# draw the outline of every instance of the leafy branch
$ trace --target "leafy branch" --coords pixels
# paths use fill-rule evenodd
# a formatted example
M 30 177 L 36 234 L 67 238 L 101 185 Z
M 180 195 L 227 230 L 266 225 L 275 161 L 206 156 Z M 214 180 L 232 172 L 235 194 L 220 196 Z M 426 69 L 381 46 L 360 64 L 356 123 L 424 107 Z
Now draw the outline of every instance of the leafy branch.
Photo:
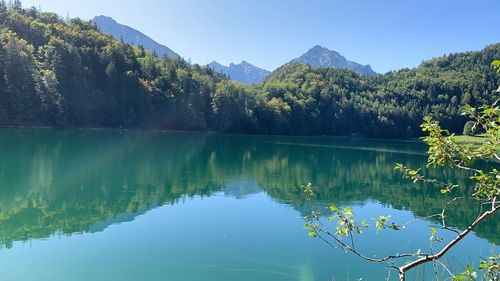
M 500 173 L 496 168 L 484 169 L 477 168 L 476 162 L 500 162 L 500 157 L 496 151 L 500 145 L 500 108 L 497 101 L 491 105 L 478 108 L 467 106 L 463 114 L 471 119 L 473 123 L 472 130 L 483 134 L 483 141 L 478 145 L 458 143 L 455 135 L 440 127 L 439 122 L 430 117 L 425 117 L 421 129 L 429 135 L 421 139 L 429 145 L 426 169 L 433 169 L 441 167 L 448 167 L 467 173 L 474 184 L 474 191 L 468 198 L 479 202 L 481 207 L 477 217 L 462 231 L 449 227 L 446 222 L 446 212 L 451 204 L 467 197 L 455 197 L 447 202 L 440 213 L 425 218 L 438 217 L 441 221 L 441 228 L 455 233 L 455 237 L 437 251 L 433 251 L 432 247 L 444 241 L 435 228 L 430 228 L 431 253 L 416 252 L 391 255 L 381 258 L 371 257 L 365 254 L 356 247 L 355 238 L 370 226 L 364 221 L 357 221 L 351 207 L 339 208 L 332 203 L 328 210 L 328 222 L 335 222 L 335 231 L 329 231 L 321 219 L 322 213 L 314 211 L 310 215 L 305 217 L 305 226 L 309 231 L 310 236 L 319 238 L 330 246 L 335 248 L 339 247 L 368 261 L 379 263 L 388 263 L 388 267 L 398 271 L 400 281 L 404 281 L 406 273 L 410 270 L 421 265 L 431 262 L 442 267 L 455 280 L 477 280 L 478 275 L 470 265 L 463 273 L 455 275 L 440 259 L 451 249 L 487 218 L 496 215 L 500 207 L 498 200 L 500 196 Z M 413 169 L 398 163 L 395 168 L 407 179 L 437 186 L 442 194 L 453 194 L 454 190 L 460 187 L 460 185 L 425 176 L 420 169 Z M 484 272 L 483 276 L 484 280 L 498 281 L 500 277 L 498 255 L 481 262 L 479 269 Z M 390 220 L 390 216 L 379 216 L 374 223 L 377 231 L 388 229 L 395 231 L 403 230 L 412 221 L 405 224 L 398 224 Z M 313 194 L 312 188 L 310 184 L 305 188 L 308 194 Z M 404 263 L 396 265 L 397 261 L 402 259 Z M 498 67 L 500 72 L 500 62 L 494 62 Z

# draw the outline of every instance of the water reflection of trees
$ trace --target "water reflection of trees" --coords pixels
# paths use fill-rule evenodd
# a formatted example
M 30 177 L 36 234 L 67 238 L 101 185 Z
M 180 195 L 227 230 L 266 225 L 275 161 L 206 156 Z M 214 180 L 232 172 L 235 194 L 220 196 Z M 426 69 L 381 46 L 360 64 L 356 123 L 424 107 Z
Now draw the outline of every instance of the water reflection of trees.
M 228 181 L 252 180 L 275 200 L 294 206 L 298 211 L 305 212 L 307 206 L 301 186 L 308 182 L 314 183 L 316 203 L 335 201 L 342 205 L 372 199 L 399 209 L 408 209 L 420 216 L 427 216 L 441 209 L 446 200 L 438 191 L 428 186 L 416 185 L 403 181 L 393 169 L 395 162 L 402 162 L 413 167 L 423 166 L 425 158 L 422 145 L 413 143 L 385 142 L 339 139 L 313 139 L 246 136 L 233 136 L 131 132 L 24 130 L 1 130 L 0 135 L 0 238 L 4 246 L 10 247 L 13 242 L 47 237 L 55 233 L 68 234 L 100 230 L 98 224 L 127 220 L 158 205 L 173 204 L 185 196 L 208 196 L 223 189 Z M 457 204 L 448 217 L 448 222 L 460 228 L 473 219 L 476 213 L 466 208 L 467 204 Z M 478 235 L 498 244 L 497 234 L 500 227 L 500 219 L 490 221 L 477 230 Z M 467 177 L 443 169 L 438 176 L 458 179 L 463 186 L 467 186 Z

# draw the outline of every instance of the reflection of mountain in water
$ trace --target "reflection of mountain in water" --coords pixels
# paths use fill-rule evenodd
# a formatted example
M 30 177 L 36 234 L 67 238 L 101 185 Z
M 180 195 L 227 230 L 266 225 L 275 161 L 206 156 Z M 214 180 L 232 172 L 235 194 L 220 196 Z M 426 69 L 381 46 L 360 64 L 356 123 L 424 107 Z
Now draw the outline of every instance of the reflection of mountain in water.
M 243 199 L 250 195 L 255 194 L 262 192 L 262 191 L 256 183 L 252 181 L 244 180 L 240 180 L 242 181 L 238 181 L 230 182 L 224 185 L 224 194 L 230 196 L 232 196 L 238 199 Z
M 112 217 L 109 217 L 102 221 L 99 221 L 89 226 L 88 231 L 89 232 L 94 233 L 103 231 L 110 225 L 133 221 L 137 216 L 144 214 L 152 208 L 157 207 L 159 207 L 155 205 L 152 205 L 148 207 L 142 207 L 137 210 L 137 211 L 129 213 L 124 213 L 118 214 Z
M 414 167 L 421 167 L 425 160 L 425 148 L 421 143 L 347 139 L 207 135 L 193 134 L 168 134 L 137 132 L 22 130 L 0 130 L 0 235 L 0 242 L 8 248 L 13 242 L 46 237 L 56 233 L 67 234 L 101 231 L 111 224 L 129 221 L 151 209 L 166 204 L 174 204 L 185 197 L 208 196 L 220 191 L 239 199 L 263 191 L 280 203 L 289 204 L 304 214 L 309 209 L 301 186 L 309 182 L 314 184 L 316 204 L 335 202 L 340 205 L 369 200 L 376 200 L 398 209 L 407 209 L 419 216 L 427 216 L 439 210 L 447 200 L 436 189 L 403 181 L 393 169 L 395 162 L 402 162 Z M 476 214 L 468 209 L 467 204 L 458 204 L 448 217 L 450 224 L 463 228 Z M 476 230 L 479 235 L 497 244 L 500 242 L 495 234 L 500 230 L 500 219 L 493 219 Z M 455 175 L 453 171 L 441 170 L 435 174 L 442 178 L 457 178 L 463 186 L 467 186 L 467 175 Z

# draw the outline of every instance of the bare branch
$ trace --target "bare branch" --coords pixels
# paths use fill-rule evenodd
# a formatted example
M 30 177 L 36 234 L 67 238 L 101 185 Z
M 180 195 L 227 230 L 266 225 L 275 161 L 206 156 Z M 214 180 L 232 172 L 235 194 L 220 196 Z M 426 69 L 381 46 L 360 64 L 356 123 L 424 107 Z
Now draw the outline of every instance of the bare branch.
M 500 162 L 500 156 L 499 156 L 495 153 L 492 154 L 494 160 L 497 160 L 495 161 Z
M 484 212 L 481 216 L 476 219 L 469 227 L 460 233 L 449 243 L 443 247 L 441 251 L 435 254 L 426 256 L 409 263 L 403 266 L 398 268 L 401 277 L 402 273 L 403 279 L 399 280 L 404 280 L 404 275 L 407 271 L 422 264 L 432 261 L 438 260 L 440 258 L 445 254 L 456 244 L 460 241 L 466 236 L 481 222 L 488 217 L 494 215 L 500 208 L 500 206 L 496 206 L 495 202 L 492 202 L 492 210 Z
M 472 171 L 476 173 L 480 173 L 480 170 L 470 167 L 463 166 L 463 163 L 461 162 L 459 163 L 455 163 L 454 166 L 459 169 L 461 169 L 467 171 Z
M 442 227 L 443 228 L 450 231 L 454 232 L 459 235 L 459 231 L 458 231 L 447 226 L 445 221 L 446 219 L 446 214 L 445 214 L 449 205 L 458 200 L 463 199 L 466 197 L 456 197 L 451 200 L 447 202 L 441 213 L 441 217 Z

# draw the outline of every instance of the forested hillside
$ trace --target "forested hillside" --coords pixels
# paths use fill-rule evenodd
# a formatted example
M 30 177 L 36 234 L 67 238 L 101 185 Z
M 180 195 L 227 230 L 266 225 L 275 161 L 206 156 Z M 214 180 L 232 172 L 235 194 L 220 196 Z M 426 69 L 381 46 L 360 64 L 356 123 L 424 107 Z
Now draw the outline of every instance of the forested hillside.
M 0 0 L 0 126 L 31 126 L 137 128 L 252 133 L 310 135 L 359 135 L 375 137 L 414 137 L 420 134 L 419 126 L 424 115 L 433 115 L 453 132 L 462 133 L 465 121 L 460 115 L 463 104 L 478 105 L 492 101 L 499 80 L 489 63 L 500 58 L 500 44 L 488 46 L 483 51 L 449 55 L 425 62 L 416 69 L 406 69 L 373 77 L 361 75 L 348 70 L 314 68 L 300 64 L 288 64 L 277 70 L 260 85 L 246 86 L 231 81 L 207 67 L 192 65 L 178 58 L 158 58 L 143 48 L 128 45 L 100 32 L 93 23 L 75 19 L 66 22 L 54 13 L 42 13 L 33 8 L 23 9 L 19 0 L 8 6 Z

